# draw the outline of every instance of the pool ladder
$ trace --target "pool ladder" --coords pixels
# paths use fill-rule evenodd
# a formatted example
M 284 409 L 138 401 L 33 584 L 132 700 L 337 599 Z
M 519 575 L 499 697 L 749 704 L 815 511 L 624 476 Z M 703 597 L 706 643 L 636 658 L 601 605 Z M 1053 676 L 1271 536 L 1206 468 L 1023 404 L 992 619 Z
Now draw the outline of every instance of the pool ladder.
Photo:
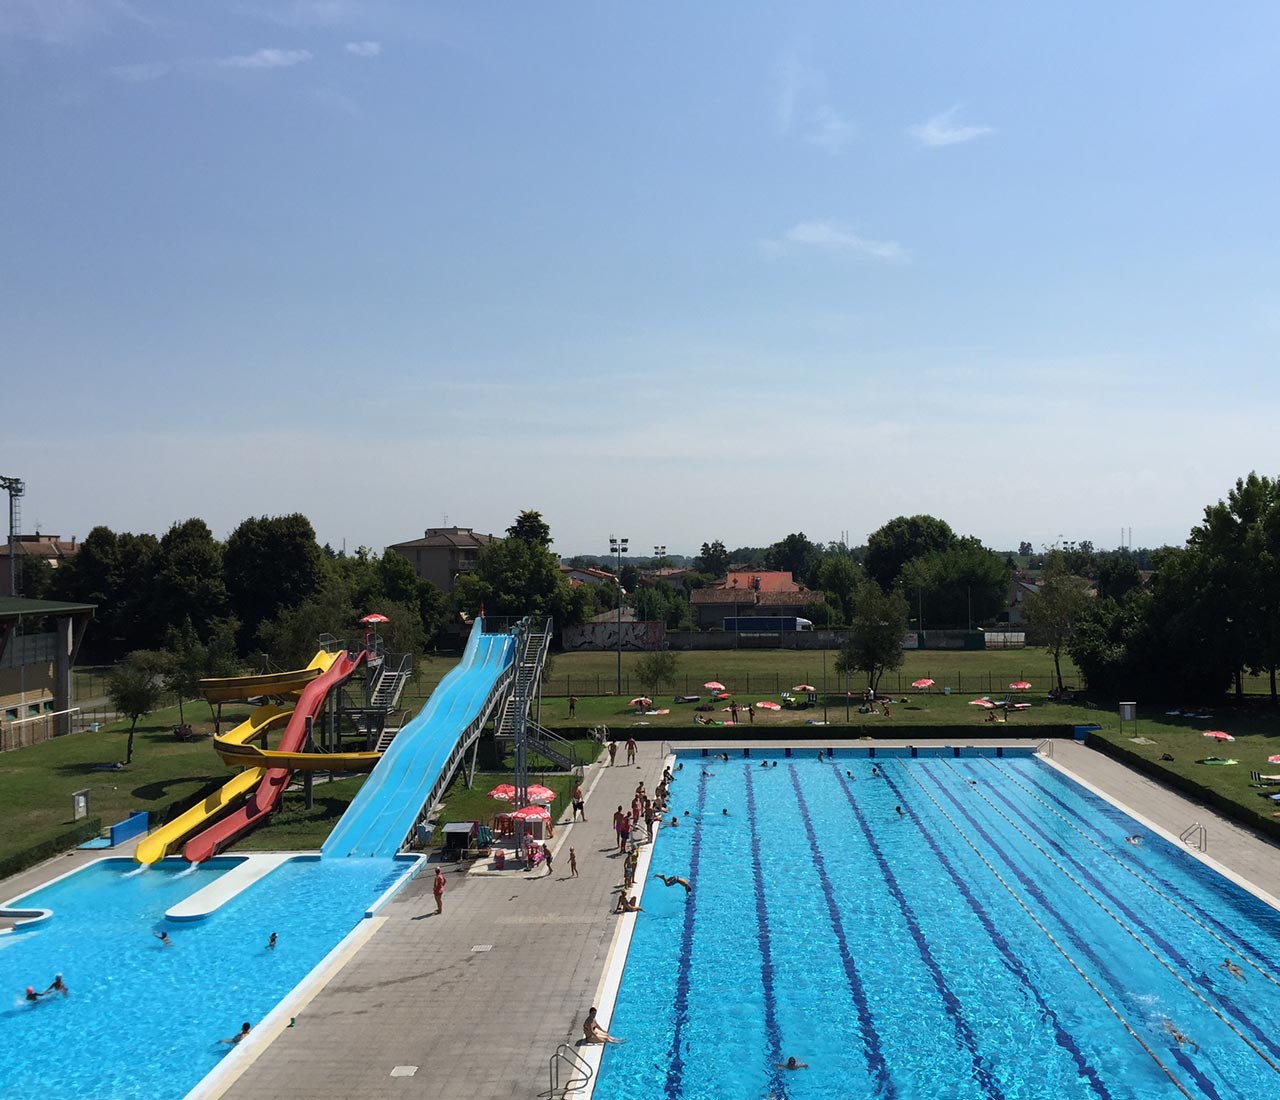
M 540 1100 L 563 1100 L 569 1093 L 584 1088 L 593 1076 L 592 1069 L 569 1043 L 561 1043 L 549 1060 L 549 1089 L 539 1094 Z M 568 1077 L 562 1082 L 561 1078 L 563 1073 Z
M 1180 835 L 1180 839 L 1189 847 L 1194 847 L 1203 852 L 1207 852 L 1207 831 L 1204 825 L 1197 821 L 1187 827 Z

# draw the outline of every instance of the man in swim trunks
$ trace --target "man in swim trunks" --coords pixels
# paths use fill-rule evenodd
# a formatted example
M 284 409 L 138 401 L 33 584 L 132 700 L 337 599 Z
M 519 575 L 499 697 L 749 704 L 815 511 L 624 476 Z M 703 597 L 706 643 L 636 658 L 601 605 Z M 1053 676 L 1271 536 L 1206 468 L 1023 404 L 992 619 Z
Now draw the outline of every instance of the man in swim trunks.
M 269 937 L 267 948 L 274 950 L 277 945 L 278 933 L 272 932 Z
M 607 746 L 609 759 L 609 766 L 614 766 L 617 753 L 617 745 L 615 741 L 610 741 Z
M 627 761 L 628 765 L 635 763 L 638 747 L 638 745 L 633 735 L 627 739 L 626 745 Z
M 572 820 L 577 820 L 580 813 L 583 821 L 586 822 L 585 813 L 585 801 L 580 782 L 575 784 L 572 794 Z
M 433 893 L 436 905 L 436 915 L 442 914 L 442 901 L 445 890 L 446 880 L 443 872 L 441 868 L 437 867 L 433 884 Z
M 625 843 L 623 839 L 623 824 L 624 814 L 623 807 L 619 805 L 613 817 L 613 825 L 618 841 L 618 853 L 624 852 L 625 847 Z
M 1194 1052 L 1198 1053 L 1200 1048 L 1198 1043 L 1190 1039 L 1185 1034 L 1181 1033 L 1168 1017 L 1163 1019 L 1163 1028 L 1165 1032 L 1169 1034 L 1180 1047 L 1190 1044 L 1193 1048 Z
M 166 948 L 172 946 L 172 942 L 166 930 L 163 929 L 159 932 L 153 932 L 153 936 L 161 941 L 162 945 Z
M 630 814 L 624 814 L 621 822 L 619 826 L 619 851 L 623 853 L 626 849 L 630 839 L 632 822 Z
M 1239 981 L 1247 983 L 1247 978 L 1241 967 L 1234 963 L 1227 957 L 1219 968 L 1226 970 L 1231 976 Z
M 637 903 L 635 896 L 627 897 L 625 893 L 620 893 L 614 912 L 617 914 L 623 914 L 644 911 Z
M 687 895 L 691 892 L 691 888 L 690 884 L 686 878 L 678 876 L 669 876 L 659 873 L 655 873 L 653 877 L 658 878 L 663 881 L 666 887 L 670 887 L 674 884 L 679 884 L 683 886 Z

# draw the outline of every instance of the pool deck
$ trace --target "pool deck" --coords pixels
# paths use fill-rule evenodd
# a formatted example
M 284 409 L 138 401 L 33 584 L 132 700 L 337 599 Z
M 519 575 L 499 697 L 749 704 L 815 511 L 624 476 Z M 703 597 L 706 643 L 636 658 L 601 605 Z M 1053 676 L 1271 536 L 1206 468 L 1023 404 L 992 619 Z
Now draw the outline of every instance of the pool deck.
M 464 1097 L 468 1100 L 531 1100 L 547 1088 L 547 1061 L 559 1043 L 576 1041 L 586 1008 L 597 1001 L 619 929 L 632 919 L 609 915 L 621 880 L 621 861 L 613 857 L 612 810 L 628 802 L 641 778 L 652 792 L 661 773 L 661 745 L 641 742 L 638 767 L 592 765 L 584 779 L 589 823 L 556 827 L 554 875 L 542 870 L 466 875 L 449 865 L 443 916 L 435 916 L 431 890 L 433 863 L 382 909 L 367 938 L 336 964 L 327 983 L 295 1010 L 297 1024 L 236 1053 L 238 1077 L 205 1095 L 247 1100 L 283 1095 L 298 1100 Z M 1052 762 L 1174 838 L 1195 820 L 1207 827 L 1209 857 L 1264 892 L 1280 898 L 1280 863 L 1275 846 L 1182 796 L 1071 740 L 1054 740 Z M 6 899 L 76 865 L 74 857 L 53 861 L 0 885 Z M 644 1021 L 606 1020 L 613 1033 L 625 1036 Z M 568 878 L 568 846 L 576 848 L 580 878 Z M 750 742 L 752 749 L 789 747 L 782 738 Z M 721 747 L 725 741 L 679 741 L 679 748 Z M 1032 747 L 1034 742 L 1011 738 L 978 744 Z M 831 740 L 832 748 L 868 748 L 869 742 Z M 789 743 L 800 755 L 815 752 L 817 743 Z M 902 747 L 913 742 L 876 739 L 875 748 Z

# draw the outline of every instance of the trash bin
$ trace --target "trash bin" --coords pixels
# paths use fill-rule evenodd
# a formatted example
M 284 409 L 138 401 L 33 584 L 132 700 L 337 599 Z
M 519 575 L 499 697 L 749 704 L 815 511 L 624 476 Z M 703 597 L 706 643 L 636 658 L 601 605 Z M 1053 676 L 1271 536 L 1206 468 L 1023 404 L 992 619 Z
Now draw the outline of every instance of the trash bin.
M 495 852 L 495 866 L 497 870 L 505 870 L 505 850 L 499 847 Z

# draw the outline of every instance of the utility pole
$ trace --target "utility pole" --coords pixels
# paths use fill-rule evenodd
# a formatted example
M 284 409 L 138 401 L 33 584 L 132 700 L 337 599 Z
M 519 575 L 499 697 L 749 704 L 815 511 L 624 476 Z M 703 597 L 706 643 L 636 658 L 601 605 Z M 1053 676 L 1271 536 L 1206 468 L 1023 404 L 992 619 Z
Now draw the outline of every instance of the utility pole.
M 616 557 L 616 576 L 618 591 L 617 614 L 617 674 L 616 693 L 619 697 L 622 693 L 621 684 L 622 621 L 623 597 L 623 589 L 621 579 L 621 556 L 628 551 L 628 538 L 615 538 L 612 534 L 609 538 L 610 550 Z
M 25 483 L 18 477 L 0 476 L 0 487 L 9 493 L 9 528 L 8 537 L 10 584 L 10 595 L 18 596 L 17 569 L 17 547 L 20 528 L 20 498 L 25 494 Z

